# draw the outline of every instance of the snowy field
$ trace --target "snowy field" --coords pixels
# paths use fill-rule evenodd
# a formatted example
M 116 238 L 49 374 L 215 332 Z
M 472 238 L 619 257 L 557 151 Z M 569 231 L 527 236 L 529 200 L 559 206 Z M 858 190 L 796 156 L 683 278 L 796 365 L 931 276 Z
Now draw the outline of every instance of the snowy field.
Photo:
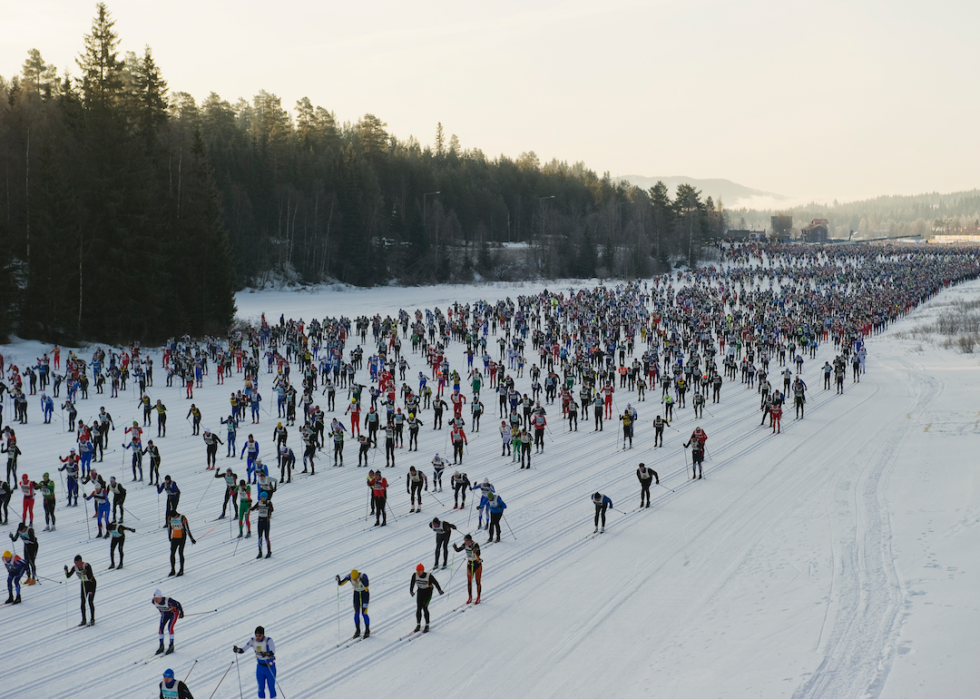
M 208 697 L 231 664 L 215 698 L 241 696 L 232 649 L 262 624 L 276 643 L 281 697 L 450 697 L 907 698 L 977 696 L 979 681 L 980 502 L 977 471 L 980 373 L 977 358 L 893 335 L 920 323 L 951 296 L 980 297 L 980 282 L 956 286 L 869 342 L 868 373 L 841 396 L 824 390 L 816 368 L 834 357 L 833 345 L 824 345 L 803 371 L 811 389 L 805 420 L 795 421 L 788 410 L 780 436 L 759 425 L 758 394 L 730 381 L 700 424 L 709 435 L 704 481 L 689 481 L 683 444 L 696 424 L 691 409 L 681 409 L 661 448 L 651 448 L 660 391 L 649 391 L 647 403 L 617 390 L 618 411 L 630 400 L 640 413 L 633 450 L 622 451 L 615 419 L 597 434 L 583 412 L 577 433 L 567 433 L 557 405 L 548 407 L 551 436 L 528 472 L 500 457 L 496 400 L 487 400 L 482 433 L 472 433 L 463 469 L 475 483 L 488 476 L 508 505 L 502 543 L 486 546 L 471 509 L 453 511 L 451 490 L 425 495 L 423 515 L 410 515 L 404 480 L 410 464 L 430 469 L 433 454 L 448 455 L 447 430 L 434 431 L 424 410 L 419 453 L 398 451 L 396 469 L 385 469 L 393 513 L 384 529 L 367 520 L 366 469 L 356 469 L 356 446 L 347 443 L 345 468 L 333 468 L 323 452 L 314 477 L 301 476 L 275 494 L 271 559 L 255 560 L 256 538 L 238 542 L 230 520 L 212 521 L 221 513 L 222 487 L 205 468 L 205 446 L 183 419 L 190 404 L 179 387 L 166 388 L 158 354 L 152 396 L 169 406 L 169 436 L 159 440 L 164 467 L 182 489 L 181 508 L 200 543 L 188 547 L 185 577 L 167 579 L 169 548 L 156 489 L 136 483 L 129 489 L 125 569 L 109 571 L 109 544 L 88 536 L 85 508 L 66 508 L 60 480 L 57 533 L 44 533 L 41 501 L 34 510 L 42 585 L 23 588 L 24 604 L 0 608 L 3 633 L 0 698 L 94 697 L 127 699 L 157 696 L 157 683 L 168 666 L 182 679 L 197 661 L 188 683 L 196 698 Z M 532 285 L 238 294 L 239 315 L 244 318 L 354 316 L 531 293 L 543 287 Z M 435 573 L 448 594 L 432 599 L 432 632 L 401 642 L 414 626 L 415 603 L 407 591 L 416 563 L 432 564 L 434 537 L 426 526 L 433 516 L 447 519 L 482 544 L 484 564 L 482 604 L 466 607 L 465 571 Z M 53 425 L 41 425 L 39 399 L 31 397 L 29 426 L 16 426 L 23 472 L 36 481 L 75 445 L 56 411 Z M 131 484 L 121 426 L 141 417 L 133 387 L 116 399 L 95 396 L 80 402 L 80 417 L 89 421 L 104 404 L 117 425 L 99 472 Z M 350 587 L 338 591 L 333 579 L 353 567 L 371 576 L 371 639 L 343 648 L 353 631 Z M 79 629 L 79 583 L 57 584 L 76 553 L 92 564 L 98 579 L 96 627 Z M 176 624 L 176 654 L 156 658 L 158 614 L 149 601 L 156 587 L 180 601 L 189 616 Z M 204 411 L 203 425 L 223 437 L 229 392 L 242 386 L 236 375 L 217 388 L 213 371 L 193 400 Z M 264 373 L 259 386 L 273 415 L 239 429 L 239 449 L 251 427 L 266 457 L 272 452 L 275 404 Z M 654 489 L 652 507 L 641 511 L 635 469 L 641 460 L 658 471 L 664 487 Z M 593 538 L 590 494 L 598 490 L 614 500 L 606 533 Z M 19 341 L 2 349 L 8 363 L 30 363 L 47 347 Z M 239 656 L 242 697 L 256 697 L 253 654 Z M 244 473 L 244 463 L 219 448 L 218 468 Z M 15 493 L 4 537 L 18 522 L 22 499 Z M 454 342 L 448 354 L 453 367 L 465 366 L 462 345 Z M 424 364 L 406 343 L 412 378 Z M 290 428 L 290 443 L 300 456 L 298 432 Z

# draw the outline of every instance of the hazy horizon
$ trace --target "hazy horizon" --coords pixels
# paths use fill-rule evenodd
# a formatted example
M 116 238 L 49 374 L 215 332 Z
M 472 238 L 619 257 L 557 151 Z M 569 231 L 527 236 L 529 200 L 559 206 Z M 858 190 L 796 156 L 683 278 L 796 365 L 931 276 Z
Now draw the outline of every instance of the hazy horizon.
M 172 92 L 184 91 L 201 101 L 212 91 L 231 101 L 265 90 L 277 94 L 289 112 L 301 96 L 336 113 L 339 121 L 355 121 L 367 112 L 379 116 L 395 136 L 433 143 L 437 121 L 466 148 L 480 148 L 489 158 L 534 150 L 543 162 L 556 158 L 615 175 L 675 172 L 699 179 L 723 179 L 797 200 L 853 200 L 882 195 L 967 190 L 979 186 L 974 162 L 980 153 L 980 137 L 972 123 L 978 100 L 969 88 L 980 50 L 970 31 L 980 17 L 979 8 L 942 0 L 931 4 L 863 2 L 792 5 L 766 0 L 689 2 L 682 6 L 664 2 L 502 2 L 490 8 L 435 1 L 422 6 L 385 2 L 370 6 L 334 6 L 298 1 L 275 7 L 244 0 L 233 8 L 176 0 L 164 7 L 128 0 L 108 2 L 124 52 L 151 47 Z M 95 2 L 37 0 L 6 8 L 7 39 L 0 48 L 0 74 L 8 79 L 19 72 L 30 48 L 38 48 L 47 62 L 78 75 L 74 62 L 95 12 Z

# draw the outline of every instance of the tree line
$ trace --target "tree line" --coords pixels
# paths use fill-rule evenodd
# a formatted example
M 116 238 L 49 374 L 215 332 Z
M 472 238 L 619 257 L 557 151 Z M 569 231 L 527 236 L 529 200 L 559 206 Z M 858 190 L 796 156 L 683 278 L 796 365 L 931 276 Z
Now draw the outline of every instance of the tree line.
M 170 90 L 149 49 L 120 56 L 119 39 L 109 9 L 101 2 L 77 60 L 79 75 L 61 75 L 32 49 L 17 76 L 0 80 L 0 155 L 4 188 L 0 201 L 0 261 L 6 273 L 0 283 L 0 330 L 45 338 L 156 339 L 174 334 L 215 332 L 227 327 L 234 314 L 233 290 L 272 279 L 311 283 L 330 279 L 361 286 L 397 282 L 404 284 L 563 277 L 642 277 L 667 266 L 672 258 L 695 262 L 710 239 L 724 234 L 727 214 L 692 186 L 680 186 L 673 199 L 662 182 L 647 190 L 601 177 L 581 163 L 541 162 L 533 152 L 490 158 L 477 148 L 466 149 L 438 123 L 432 146 L 394 136 L 379 117 L 367 113 L 355 123 L 338 123 L 335 114 L 303 97 L 289 113 L 278 96 L 265 91 L 231 103 L 213 92 L 200 103 L 187 93 Z

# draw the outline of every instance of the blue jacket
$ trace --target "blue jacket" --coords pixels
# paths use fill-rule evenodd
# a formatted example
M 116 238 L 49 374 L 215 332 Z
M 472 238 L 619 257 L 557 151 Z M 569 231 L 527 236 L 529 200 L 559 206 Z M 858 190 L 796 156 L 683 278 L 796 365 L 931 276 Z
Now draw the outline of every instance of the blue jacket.
M 613 502 L 608 496 L 603 495 L 601 501 L 598 502 L 592 497 L 589 498 L 592 503 L 598 507 L 600 507 L 604 505 L 608 505 L 608 507 L 612 508 L 614 507 Z
M 502 513 L 504 509 L 508 506 L 498 494 L 496 497 L 491 500 L 488 499 L 489 509 L 491 513 Z

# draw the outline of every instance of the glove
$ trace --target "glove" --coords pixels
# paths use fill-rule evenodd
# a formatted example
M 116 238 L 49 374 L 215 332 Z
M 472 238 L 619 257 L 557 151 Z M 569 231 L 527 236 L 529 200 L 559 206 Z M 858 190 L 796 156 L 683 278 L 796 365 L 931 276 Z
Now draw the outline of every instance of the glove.
M 184 618 L 184 613 L 182 610 L 179 614 L 179 618 Z
M 341 580 L 339 576 L 339 575 L 337 575 L 335 576 L 338 586 L 341 582 Z
M 410 594 L 413 598 L 415 595 L 414 591 L 410 591 Z
M 444 591 L 440 590 L 439 589 L 439 594 L 441 595 L 445 594 Z
M 242 649 L 236 646 L 233 647 L 233 652 L 240 654 L 242 654 L 244 653 L 244 649 Z
M 196 545 L 196 539 L 192 539 L 192 545 Z

